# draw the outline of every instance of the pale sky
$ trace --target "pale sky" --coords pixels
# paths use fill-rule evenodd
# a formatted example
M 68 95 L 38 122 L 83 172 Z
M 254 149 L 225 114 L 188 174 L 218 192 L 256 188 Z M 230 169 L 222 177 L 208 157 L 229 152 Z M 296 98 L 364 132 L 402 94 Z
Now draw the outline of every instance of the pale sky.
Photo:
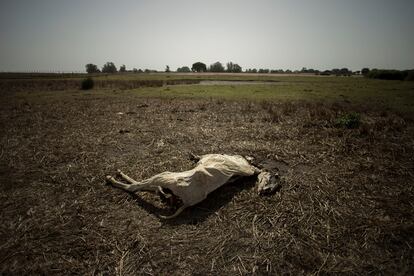
M 406 69 L 414 69 L 414 0 L 276 0 L 272 1 L 258 0 L 240 1 L 154 0 L 12 0 L 6 1 L 0 0 L 0 71 L 85 71 L 85 63 L 95 63 L 100 69 L 106 61 L 113 61 L 118 67 L 124 63 L 128 69 L 134 68 L 163 70 L 167 64 L 173 69 L 200 61 L 209 65 L 217 61 L 224 63 L 232 61 L 242 66 L 243 70 L 249 68 L 290 69 L 312 68 L 321 70 L 346 67 L 352 70 L 359 70 L 364 67 Z

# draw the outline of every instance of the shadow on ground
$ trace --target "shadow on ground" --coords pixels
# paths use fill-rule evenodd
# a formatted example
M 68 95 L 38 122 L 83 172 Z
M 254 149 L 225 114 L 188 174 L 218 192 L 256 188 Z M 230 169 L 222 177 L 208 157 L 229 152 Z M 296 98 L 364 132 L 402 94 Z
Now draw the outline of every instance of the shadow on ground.
M 175 211 L 170 208 L 157 206 L 154 202 L 145 199 L 136 193 L 129 193 L 130 195 L 140 207 L 144 209 L 149 213 L 159 218 L 161 222 L 162 224 L 171 225 L 180 225 L 184 224 L 191 225 L 196 225 L 206 220 L 210 216 L 231 202 L 234 197 L 242 191 L 246 189 L 252 189 L 255 185 L 257 178 L 256 174 L 255 176 L 245 177 L 229 184 L 227 184 L 210 193 L 206 199 L 197 205 L 189 207 L 185 210 L 176 218 L 164 220 L 158 217 L 161 215 L 172 215 Z M 156 197 L 153 198 L 157 201 Z

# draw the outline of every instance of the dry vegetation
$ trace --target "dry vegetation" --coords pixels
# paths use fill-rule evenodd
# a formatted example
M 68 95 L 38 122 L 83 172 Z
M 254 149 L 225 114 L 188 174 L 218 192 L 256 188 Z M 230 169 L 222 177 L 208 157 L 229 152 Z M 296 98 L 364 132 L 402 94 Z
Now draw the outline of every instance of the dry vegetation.
M 26 92 L 29 91 L 53 91 L 76 90 L 81 88 L 81 81 L 78 79 L 72 79 L 68 78 L 66 79 L 51 79 L 47 80 L 37 79 L 8 79 L 0 82 L 0 91 Z M 141 87 L 160 87 L 164 85 L 189 84 L 195 84 L 200 82 L 200 80 L 190 79 L 155 80 L 147 79 L 125 80 L 119 79 L 99 79 L 95 81 L 95 88 L 102 89 L 133 89 Z
M 144 98 L 128 91 L 96 93 L 92 92 L 68 91 L 57 93 L 2 93 L 0 107 L 1 141 L 0 176 L 1 185 L 0 274 L 111 274 L 128 275 L 211 274 L 215 275 L 260 274 L 344 273 L 349 274 L 414 274 L 413 173 L 414 125 L 411 119 L 391 111 L 384 112 L 374 108 L 346 103 L 286 102 L 169 98 Z M 220 153 L 249 155 L 279 171 L 283 181 L 282 189 L 271 197 L 258 197 L 254 189 L 254 179 L 247 179 L 221 188 L 202 203 L 185 211 L 179 218 L 169 221 L 159 220 L 156 215 L 166 213 L 155 197 L 145 194 L 135 196 L 105 185 L 104 176 L 120 168 L 138 180 L 166 170 L 177 171 L 190 168 L 192 164 L 186 156 L 189 151 L 199 154 Z M 337 127 L 337 119 L 351 112 L 361 113 L 361 125 L 355 129 Z

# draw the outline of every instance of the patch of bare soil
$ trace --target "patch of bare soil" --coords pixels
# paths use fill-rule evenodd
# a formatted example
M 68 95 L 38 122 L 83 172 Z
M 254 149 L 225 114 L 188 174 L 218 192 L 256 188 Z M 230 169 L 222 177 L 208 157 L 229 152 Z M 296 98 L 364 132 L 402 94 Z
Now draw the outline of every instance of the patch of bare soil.
M 413 192 L 414 174 L 414 130 L 412 121 L 392 112 L 387 113 L 364 107 L 335 104 L 234 102 L 211 99 L 176 99 L 138 98 L 127 92 L 111 93 L 106 96 L 73 92 L 59 92 L 58 96 L 2 94 L 0 101 L 0 179 L 1 183 L 0 274 L 155 274 L 270 274 L 335 273 L 358 274 L 413 274 L 414 238 Z M 218 153 L 249 155 L 271 169 L 278 170 L 283 182 L 281 190 L 272 196 L 260 197 L 255 192 L 254 179 L 248 178 L 220 188 L 199 205 L 187 209 L 176 219 L 165 222 L 156 216 L 168 212 L 155 196 L 146 194 L 132 195 L 105 184 L 105 175 L 114 173 L 117 168 L 139 180 L 163 171 L 180 171 L 193 167 L 186 154 L 190 151 L 197 154 Z M 360 112 L 362 124 L 357 128 L 351 129 L 335 126 L 336 119 L 349 112 Z

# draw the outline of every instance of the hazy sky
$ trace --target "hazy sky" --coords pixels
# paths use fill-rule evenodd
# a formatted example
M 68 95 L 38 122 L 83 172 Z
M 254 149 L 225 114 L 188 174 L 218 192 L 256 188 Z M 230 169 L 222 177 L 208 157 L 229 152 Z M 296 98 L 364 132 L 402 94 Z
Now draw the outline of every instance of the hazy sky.
M 355 71 L 365 67 L 406 69 L 414 68 L 414 0 L 276 0 L 272 1 L 258 0 L 239 1 L 155 0 L 120 0 L 116 1 L 96 0 L 0 0 L 0 71 L 85 71 L 85 63 L 94 63 L 100 67 L 107 61 L 112 61 L 118 66 L 124 64 L 130 69 L 135 68 L 163 70 L 167 64 L 173 69 L 199 61 L 206 63 L 234 61 L 245 68 L 296 69 L 306 68 L 327 69 L 347 67 Z

